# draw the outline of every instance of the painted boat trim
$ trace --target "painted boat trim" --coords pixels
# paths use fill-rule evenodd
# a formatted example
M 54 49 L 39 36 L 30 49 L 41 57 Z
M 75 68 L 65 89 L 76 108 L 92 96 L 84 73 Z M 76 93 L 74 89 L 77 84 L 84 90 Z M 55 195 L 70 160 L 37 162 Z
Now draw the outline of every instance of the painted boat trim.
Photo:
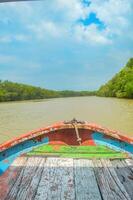
M 4 143 L 0 145 L 0 152 L 1 152 L 9 148 L 27 140 L 34 138 L 38 136 L 44 135 L 44 134 L 52 132 L 58 130 L 64 129 L 68 129 L 73 128 L 73 125 L 71 124 L 66 124 L 63 122 L 59 122 L 57 123 L 47 127 L 42 128 L 35 130 L 32 131 L 22 135 L 22 136 L 17 137 Z M 121 133 L 120 132 L 108 129 L 96 124 L 92 123 L 85 122 L 85 124 L 77 124 L 77 127 L 80 129 L 87 129 L 96 132 L 104 133 L 106 135 L 115 138 L 113 139 L 118 139 L 118 140 L 126 142 L 130 144 L 133 144 L 133 138 L 128 138 L 130 137 L 125 136 Z
M 14 160 L 19 156 L 30 151 L 34 148 L 38 147 L 45 144 L 49 144 L 50 140 L 49 138 L 52 133 L 57 134 L 53 131 L 59 130 L 70 129 L 74 129 L 73 125 L 71 124 L 67 124 L 63 122 L 60 122 L 53 125 L 30 132 L 7 142 L 1 145 L 0 146 L 0 175 L 5 172 Z M 111 148 L 117 151 L 121 151 L 125 152 L 131 156 L 133 156 L 133 139 L 131 138 L 126 137 L 122 135 L 118 132 L 107 129 L 97 125 L 88 123 L 87 122 L 83 124 L 77 124 L 78 129 L 82 129 L 89 130 L 88 133 L 89 135 L 92 130 L 91 135 L 94 145 L 103 145 Z M 58 134 L 64 134 L 60 130 L 61 133 Z M 38 140 L 38 137 L 42 139 Z M 48 136 L 47 138 L 48 134 L 50 134 L 49 137 Z

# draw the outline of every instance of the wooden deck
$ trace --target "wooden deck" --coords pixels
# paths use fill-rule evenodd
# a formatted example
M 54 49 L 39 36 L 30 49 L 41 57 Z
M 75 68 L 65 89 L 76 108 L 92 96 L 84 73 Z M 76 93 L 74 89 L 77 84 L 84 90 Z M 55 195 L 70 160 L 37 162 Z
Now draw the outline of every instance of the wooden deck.
M 14 161 L 10 167 L 0 178 L 0 200 L 76 200 L 129 200 L 133 200 L 133 159 L 128 159 L 120 160 L 116 159 L 112 160 L 108 159 L 97 159 L 93 160 L 87 159 L 62 158 L 54 157 L 32 156 L 22 156 L 24 157 L 19 157 Z

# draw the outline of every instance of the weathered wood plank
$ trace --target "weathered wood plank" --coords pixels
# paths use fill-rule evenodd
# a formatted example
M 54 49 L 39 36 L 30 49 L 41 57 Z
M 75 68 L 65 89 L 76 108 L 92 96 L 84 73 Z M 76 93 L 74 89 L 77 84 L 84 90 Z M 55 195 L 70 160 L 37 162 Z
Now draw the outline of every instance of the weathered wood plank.
M 108 200 L 131 200 L 130 196 L 128 194 L 125 189 L 123 185 L 120 181 L 110 161 L 106 159 L 103 159 L 99 160 L 95 160 L 94 162 L 95 168 L 94 168 L 97 179 L 98 185 L 99 183 L 99 188 L 100 188 L 103 199 Z
M 88 200 L 102 200 L 133 200 L 133 159 L 126 159 L 125 161 L 115 160 L 111 161 L 106 159 L 96 160 L 79 159 L 63 158 L 57 158 L 51 157 L 47 158 L 41 157 L 18 157 L 12 164 L 7 172 L 0 177 L 0 200 L 46 200 L 44 199 L 53 200 L 83 200 L 81 199 Z
M 94 170 L 96 178 L 99 188 L 101 192 L 102 198 L 105 200 L 114 200 L 113 195 L 111 191 L 107 180 L 104 174 L 104 172 L 102 164 L 100 160 L 93 160 L 94 168 Z
M 24 194 L 21 199 L 29 200 L 33 200 L 36 194 L 37 190 L 42 174 L 43 170 L 43 165 L 44 167 L 45 161 L 47 159 L 43 158 L 39 158 L 37 167 L 35 172 L 32 177 L 31 181 L 27 182 L 27 187 L 26 185 L 27 190 L 24 197 Z M 18 192 L 18 199 L 20 199 L 19 194 Z M 23 193 L 23 188 L 22 191 Z
M 18 158 L 14 160 L 14 161 L 6 172 L 1 176 L 0 177 L 0 199 L 3 200 L 5 199 L 9 191 L 10 191 L 17 179 L 17 178 L 19 175 L 22 169 L 22 166 L 25 165 L 27 158 L 25 157 L 18 157 Z
M 40 181 L 38 185 L 38 186 L 34 200 L 42 200 L 49 199 L 49 173 L 50 169 L 49 164 L 49 159 L 46 159 L 46 161 L 43 165 L 43 170 Z
M 50 164 L 49 166 L 50 166 L 49 180 L 50 190 L 49 199 L 56 200 L 56 199 L 65 200 L 71 200 L 75 199 L 74 180 L 73 162 L 73 159 L 69 158 L 55 158 L 49 160 Z
M 124 186 L 126 190 L 130 196 L 131 200 L 133 200 L 133 172 L 128 168 L 126 163 L 124 162 L 126 161 L 120 160 L 115 160 L 111 161 L 112 164 L 115 169 L 116 172 L 119 178 L 119 179 Z
M 75 182 L 76 200 L 101 200 L 101 196 L 99 191 L 95 176 L 93 169 L 93 164 L 91 160 L 83 159 L 75 159 L 74 162 L 75 181 Z
M 31 158 L 29 157 L 26 163 L 26 164 L 21 171 L 20 175 L 19 175 L 17 180 L 14 185 L 11 189 L 6 198 L 6 200 L 15 200 L 13 199 L 19 200 L 23 200 L 32 199 L 32 198 L 35 194 L 36 190 L 32 190 L 34 189 L 32 188 L 36 189 L 37 186 L 40 179 L 41 171 L 43 168 L 39 167 L 41 166 L 43 161 L 45 161 L 41 159 L 43 158 L 31 157 Z M 33 182 L 35 184 L 33 187 Z
M 125 159 L 125 161 L 127 165 L 133 173 L 133 159 Z
M 71 200 L 75 199 L 74 183 L 73 170 L 73 159 L 65 158 L 47 158 L 46 165 L 44 168 L 40 182 L 35 198 L 35 200 L 43 200 L 47 199 L 51 200 Z

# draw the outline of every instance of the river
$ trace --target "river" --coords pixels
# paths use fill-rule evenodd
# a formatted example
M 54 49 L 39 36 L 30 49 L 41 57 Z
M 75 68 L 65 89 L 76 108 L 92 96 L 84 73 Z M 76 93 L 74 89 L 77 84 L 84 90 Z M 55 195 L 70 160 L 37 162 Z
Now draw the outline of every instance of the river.
M 49 125 L 55 122 L 65 120 L 70 120 L 75 117 L 80 120 L 84 120 L 96 123 L 108 128 L 120 131 L 129 136 L 133 137 L 133 100 L 119 99 L 114 98 L 92 97 L 75 97 L 71 98 L 60 98 L 35 101 L 12 102 L 6 103 L 0 103 L 0 144 L 10 139 L 20 135 L 28 131 Z

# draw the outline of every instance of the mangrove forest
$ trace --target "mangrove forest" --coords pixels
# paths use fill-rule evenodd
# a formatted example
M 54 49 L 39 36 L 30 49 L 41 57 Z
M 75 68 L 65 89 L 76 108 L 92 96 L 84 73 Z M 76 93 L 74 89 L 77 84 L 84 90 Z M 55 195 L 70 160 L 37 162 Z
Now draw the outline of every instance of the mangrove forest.
M 42 99 L 49 98 L 66 97 L 87 96 L 92 96 L 94 95 L 106 97 L 130 98 L 133 98 L 133 58 L 131 58 L 127 63 L 125 67 L 118 73 L 109 81 L 104 85 L 100 87 L 98 91 L 73 91 L 69 90 L 59 91 L 45 89 L 38 87 L 33 86 L 24 84 L 16 83 L 7 80 L 5 81 L 0 80 L 0 102 L 11 101 L 27 100 Z

